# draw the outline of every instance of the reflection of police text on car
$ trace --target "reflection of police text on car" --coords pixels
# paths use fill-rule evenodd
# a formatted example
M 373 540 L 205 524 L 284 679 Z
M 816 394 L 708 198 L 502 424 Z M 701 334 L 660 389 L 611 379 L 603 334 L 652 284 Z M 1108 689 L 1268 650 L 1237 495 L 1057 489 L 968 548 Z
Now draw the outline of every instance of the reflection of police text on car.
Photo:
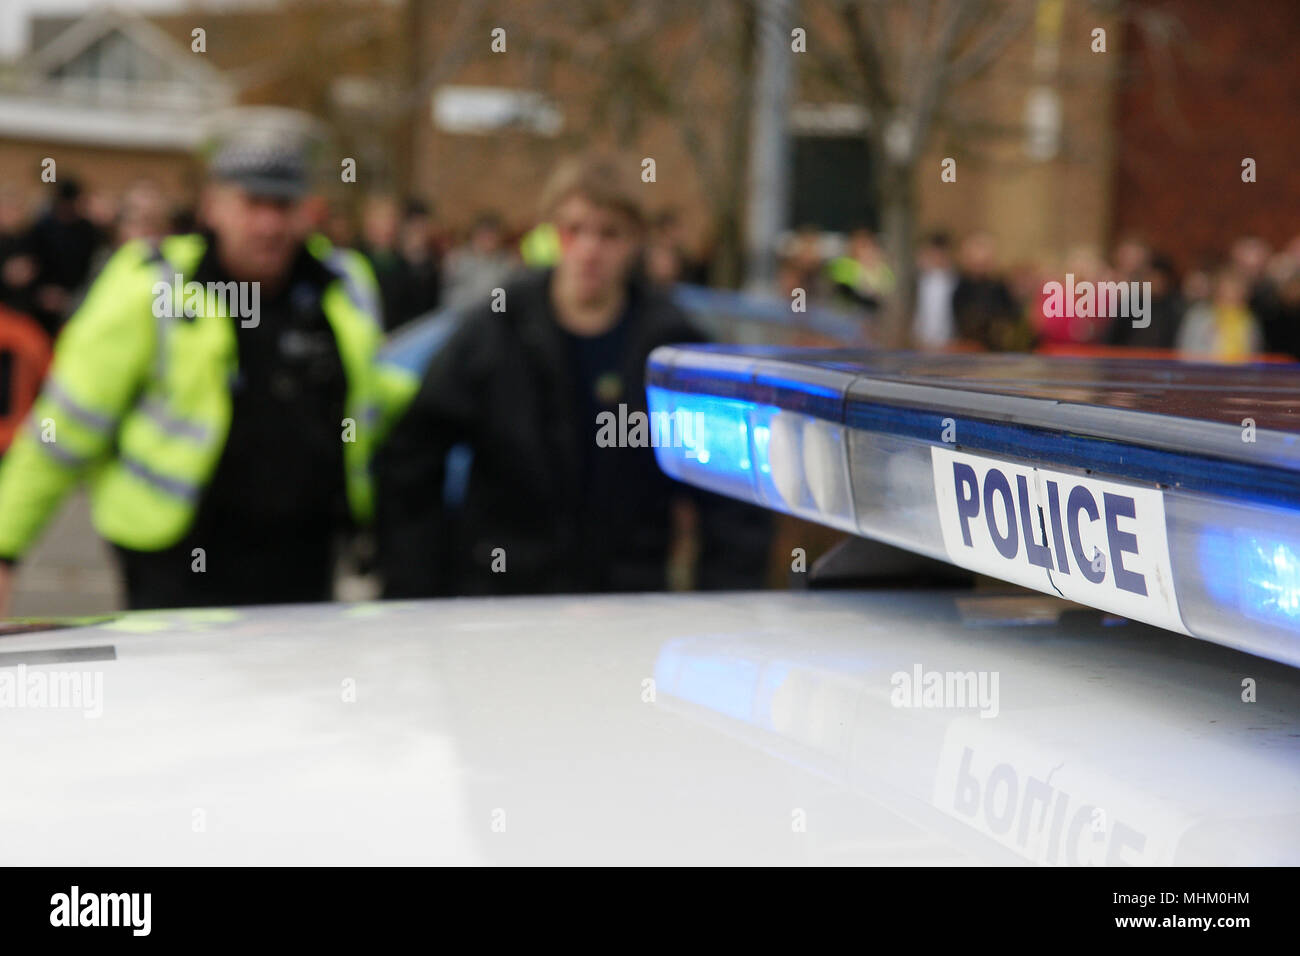
M 1183 630 L 1174 595 L 1165 524 L 1163 497 L 1161 491 L 935 448 L 932 455 L 938 508 L 945 547 L 951 560 L 966 567 L 1169 628 Z

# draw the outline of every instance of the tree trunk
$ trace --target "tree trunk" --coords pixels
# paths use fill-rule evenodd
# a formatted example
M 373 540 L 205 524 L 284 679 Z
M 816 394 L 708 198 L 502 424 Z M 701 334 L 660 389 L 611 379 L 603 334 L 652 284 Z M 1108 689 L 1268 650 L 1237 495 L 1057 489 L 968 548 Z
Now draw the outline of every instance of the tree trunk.
M 910 346 L 916 295 L 917 273 L 915 258 L 916 238 L 916 202 L 914 176 L 910 165 L 900 165 L 885 157 L 878 186 L 882 212 L 882 232 L 883 246 L 893 268 L 896 282 L 893 295 L 888 298 L 878 327 L 877 344 L 885 348 L 905 348 Z
M 420 97 L 410 111 L 399 114 L 393 153 L 392 183 L 399 195 L 410 195 L 417 182 L 416 159 L 422 144 L 419 131 L 428 121 L 428 98 Z M 432 12 L 429 0 L 408 0 L 403 13 L 404 43 L 402 68 L 401 73 L 405 89 L 415 91 L 420 89 L 427 63 L 428 34 L 432 24 Z
M 710 273 L 710 278 L 713 284 L 726 288 L 739 288 L 743 275 L 744 259 L 743 250 L 744 240 L 738 208 L 722 209 L 716 215 L 715 219 L 717 230 Z

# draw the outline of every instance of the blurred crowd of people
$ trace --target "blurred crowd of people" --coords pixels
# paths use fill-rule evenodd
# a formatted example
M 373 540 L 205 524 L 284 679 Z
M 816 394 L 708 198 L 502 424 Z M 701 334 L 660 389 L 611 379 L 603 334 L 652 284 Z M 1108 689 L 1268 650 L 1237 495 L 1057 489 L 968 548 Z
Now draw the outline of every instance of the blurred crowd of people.
M 917 249 L 917 282 L 912 340 L 917 347 L 1024 351 L 1046 346 L 1120 346 L 1225 361 L 1241 361 L 1263 354 L 1300 358 L 1300 236 L 1277 250 L 1258 237 L 1233 240 L 1221 258 L 1180 273 L 1169 257 L 1139 238 L 1124 238 L 1106 258 L 1087 248 L 1074 249 L 1054 271 L 1039 261 L 1002 262 L 993 236 L 980 231 L 957 242 L 945 232 L 927 234 Z M 0 189 L 0 304 L 33 317 L 52 337 L 113 249 L 134 237 L 153 240 L 202 225 L 193 206 L 177 206 L 152 182 L 140 179 L 115 196 L 85 191 L 72 179 L 59 182 L 50 203 L 32 210 L 13 189 Z M 385 326 L 390 330 L 442 307 L 462 307 L 481 300 L 525 263 L 520 251 L 523 236 L 493 210 L 482 210 L 464 230 L 446 229 L 425 201 L 382 195 L 368 197 L 357 210 L 322 203 L 313 208 L 318 227 L 338 246 L 360 250 L 372 264 L 381 288 Z M 896 277 L 878 236 L 863 228 L 842 240 L 811 227 L 793 233 L 781 258 L 777 290 L 786 296 L 802 287 L 812 303 L 872 313 L 896 292 Z M 641 265 L 648 279 L 663 284 L 709 282 L 710 260 L 694 251 L 678 212 L 668 208 L 652 217 Z M 1127 317 L 1112 318 L 1103 300 L 1092 316 L 1053 314 L 1047 303 L 1047 283 L 1064 281 L 1067 274 L 1077 283 L 1150 282 L 1150 324 L 1136 324 Z
M 1037 262 L 1000 263 L 995 238 L 984 232 L 969 235 L 958 244 L 945 232 L 927 234 L 917 252 L 917 284 L 912 337 L 917 347 L 1024 351 L 1036 348 L 1118 346 L 1220 361 L 1241 361 L 1264 355 L 1300 359 L 1300 235 L 1277 250 L 1258 237 L 1239 237 L 1227 247 L 1222 258 L 1180 273 L 1169 257 L 1139 238 L 1128 237 L 1117 243 L 1108 260 L 1085 247 L 1072 251 L 1057 271 Z M 792 237 L 782 258 L 779 286 L 785 296 L 802 287 L 819 304 L 878 310 L 896 290 L 896 278 L 877 237 L 867 230 L 856 230 L 840 248 L 815 229 L 803 229 Z M 1136 322 L 1102 295 L 1086 315 L 1050 304 L 1050 283 L 1065 284 L 1068 275 L 1073 288 L 1088 283 L 1095 289 L 1110 283 L 1150 283 L 1149 313 Z
M 389 196 L 371 197 L 361 209 L 359 227 L 344 210 L 335 210 L 325 222 L 325 232 L 335 245 L 357 249 L 368 257 L 379 280 L 385 305 L 386 323 L 390 329 L 439 308 L 464 308 L 486 299 L 493 289 L 503 287 L 514 272 L 525 265 L 547 265 L 548 261 L 526 262 L 524 234 L 511 228 L 497 211 L 481 210 L 461 233 L 438 225 L 425 202 L 414 199 L 401 203 Z M 708 262 L 693 255 L 678 213 L 664 209 L 651 220 L 642 266 L 648 278 L 664 286 L 679 282 L 706 283 L 708 278 Z
M 118 194 L 85 191 L 75 179 L 58 183 L 53 198 L 44 208 L 32 208 L 15 189 L 0 189 L 0 304 L 33 318 L 53 337 L 111 253 L 130 239 L 159 240 L 167 235 L 202 228 L 201 213 L 191 205 L 175 205 L 153 181 L 139 180 Z M 390 330 L 442 307 L 464 307 L 484 299 L 525 263 L 521 251 L 522 233 L 510 227 L 496 210 L 482 210 L 462 231 L 446 228 L 436 220 L 432 207 L 422 200 L 379 195 L 366 198 L 357 210 L 321 203 L 310 209 L 320 231 L 337 246 L 359 250 L 370 261 L 380 285 L 386 329 Z M 665 209 L 651 219 L 642 267 L 649 278 L 661 284 L 708 282 L 709 262 L 692 254 L 679 214 Z
M 59 181 L 47 206 L 33 211 L 13 188 L 0 188 L 0 304 L 35 319 L 51 336 L 55 334 L 90 279 L 97 273 L 111 249 L 134 237 L 160 238 L 181 224 L 173 221 L 168 204 L 159 189 L 144 181 L 124 191 L 116 202 L 101 194 L 85 194 L 76 179 Z

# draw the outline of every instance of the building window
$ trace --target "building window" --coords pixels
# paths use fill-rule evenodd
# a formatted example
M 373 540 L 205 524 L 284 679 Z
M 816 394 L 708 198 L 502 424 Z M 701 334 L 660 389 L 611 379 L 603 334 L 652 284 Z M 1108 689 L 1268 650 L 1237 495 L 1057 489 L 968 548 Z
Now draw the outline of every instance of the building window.
M 872 180 L 871 154 L 866 138 L 859 135 L 828 135 L 806 134 L 792 136 L 792 154 L 791 225 L 797 228 L 808 225 L 832 232 L 846 232 L 865 226 L 874 230 L 879 226 Z
M 463 134 L 487 134 L 513 130 L 520 130 L 544 136 L 557 136 L 563 125 L 563 115 L 559 108 L 541 94 L 529 91 L 493 87 L 443 86 L 435 94 L 433 104 L 433 120 L 436 127 L 444 132 Z

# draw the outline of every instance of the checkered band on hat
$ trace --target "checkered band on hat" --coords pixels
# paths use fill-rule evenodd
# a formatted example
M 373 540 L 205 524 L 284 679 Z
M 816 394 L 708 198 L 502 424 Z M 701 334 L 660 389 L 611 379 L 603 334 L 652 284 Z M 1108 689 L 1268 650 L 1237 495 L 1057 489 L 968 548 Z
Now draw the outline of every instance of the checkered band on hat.
M 270 187 L 277 184 L 287 190 L 301 190 L 306 188 L 308 177 L 308 159 L 305 148 L 299 144 L 283 144 L 270 141 L 246 141 L 236 140 L 219 146 L 210 163 L 210 171 L 215 178 L 245 183 L 263 183 Z

